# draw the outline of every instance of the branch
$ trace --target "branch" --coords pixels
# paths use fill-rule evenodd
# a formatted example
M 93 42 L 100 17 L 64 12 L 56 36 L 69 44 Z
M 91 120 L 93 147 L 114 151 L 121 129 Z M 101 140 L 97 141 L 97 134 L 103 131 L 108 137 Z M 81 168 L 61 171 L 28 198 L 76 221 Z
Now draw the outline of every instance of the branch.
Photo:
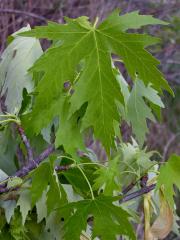
M 138 197 L 150 192 L 151 191 L 155 189 L 156 185 L 157 184 L 153 184 L 149 186 L 146 186 L 137 191 L 131 193 L 122 197 L 122 200 L 121 198 L 120 203 L 123 203 L 131 200 Z
M 19 168 L 25 165 L 25 160 L 23 152 L 21 148 L 20 149 L 20 145 L 17 146 L 16 154 L 18 161 Z
M 136 182 L 131 182 L 128 186 L 123 189 L 123 192 L 122 190 L 123 195 L 127 194 L 136 184 Z
M 36 168 L 37 168 L 38 165 L 52 153 L 53 153 L 55 149 L 54 145 L 51 145 L 41 153 L 33 162 L 28 162 L 30 163 L 26 166 L 25 166 L 14 174 L 14 176 L 21 177 L 25 177 L 31 171 Z M 139 190 L 126 195 L 122 196 L 122 199 L 118 202 L 123 203 L 129 201 L 145 194 L 155 189 L 156 184 L 152 184 L 152 185 L 143 187 Z M 56 166 L 55 169 L 57 172 L 60 171 L 66 171 L 72 166 L 70 165 L 67 165 L 63 166 Z M 11 190 L 15 190 L 13 189 L 8 189 L 6 186 L 6 184 L 1 184 L 0 187 L 0 193 L 5 193 Z M 130 184 L 123 192 L 124 194 L 130 190 L 134 187 L 134 184 Z
M 20 136 L 26 148 L 28 160 L 28 162 L 34 162 L 33 153 L 30 143 L 26 135 L 25 134 L 24 129 L 19 124 L 15 124 L 17 125 L 17 129 Z
M 41 153 L 37 158 L 30 162 L 25 166 L 23 167 L 19 170 L 13 175 L 8 177 L 7 179 L 15 176 L 20 177 L 25 177 L 31 171 L 36 168 L 37 168 L 37 166 L 53 152 L 54 152 L 55 148 L 54 145 L 51 145 Z M 6 186 L 8 185 L 5 183 L 1 184 L 0 185 L 0 193 L 4 193 L 9 191 L 10 189 L 9 190 Z M 67 170 L 67 167 L 69 166 L 57 166 L 55 169 L 56 171 Z
M 143 176 L 138 180 L 130 183 L 128 186 L 123 189 L 122 193 L 123 195 L 127 194 L 130 190 L 132 190 L 137 183 L 140 179 L 140 183 L 141 187 L 145 187 L 147 183 L 148 179 L 148 177 L 146 173 L 144 176 Z
M 16 190 L 20 188 L 18 186 L 13 188 L 7 188 L 7 186 L 6 185 L 8 184 L 3 184 L 1 185 L 0 186 L 0 194 L 3 193 L 7 193 L 11 191 L 15 191 Z M 27 175 L 31 170 L 35 169 L 36 168 L 31 168 L 27 169 L 27 168 L 22 171 L 22 169 L 18 172 L 20 173 L 16 173 L 16 176 L 20 177 L 24 176 L 23 177 Z M 62 171 L 67 171 L 70 167 L 70 165 L 64 165 L 62 166 L 57 166 L 55 167 L 55 171 L 59 172 Z
M 48 148 L 44 150 L 35 160 L 35 162 L 39 164 L 39 163 L 45 159 L 52 153 L 55 151 L 55 147 L 52 143 L 52 145 L 50 145 L 47 147 Z
M 14 174 L 15 176 L 19 177 L 23 177 L 27 175 L 28 173 L 34 169 L 45 159 L 53 152 L 54 152 L 55 148 L 54 145 L 49 145 L 51 146 L 47 146 L 49 147 L 43 151 L 35 160 L 32 161 L 34 162 L 29 162 L 29 164 L 28 164 Z
M 38 15 L 34 13 L 24 11 L 13 9 L 0 9 L 1 14 L 2 13 L 15 14 L 25 15 L 33 18 L 35 18 L 46 22 L 47 21 L 49 20 L 44 17 L 39 15 Z

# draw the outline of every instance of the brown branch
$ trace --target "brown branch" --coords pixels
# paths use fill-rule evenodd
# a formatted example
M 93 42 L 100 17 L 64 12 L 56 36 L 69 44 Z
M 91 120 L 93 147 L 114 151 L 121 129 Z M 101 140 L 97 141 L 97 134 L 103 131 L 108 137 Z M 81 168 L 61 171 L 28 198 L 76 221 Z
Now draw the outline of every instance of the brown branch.
M 55 148 L 54 145 L 51 145 L 47 147 L 48 148 L 44 150 L 37 158 L 32 161 L 34 162 L 29 162 L 29 164 L 28 164 L 21 169 L 17 171 L 14 175 L 19 177 L 23 177 L 27 175 L 28 173 L 34 169 L 53 152 L 54 152 Z
M 45 159 L 52 153 L 55 151 L 55 146 L 54 145 L 50 145 L 47 147 L 48 148 L 44 150 L 35 160 L 36 163 L 38 164 Z
M 54 145 L 50 145 L 36 158 L 32 161 L 30 162 L 25 166 L 19 170 L 12 176 L 9 177 L 5 180 L 8 180 L 8 178 L 15 177 L 21 177 L 21 178 L 26 176 L 31 171 L 38 167 L 39 164 L 44 160 L 52 153 L 55 151 L 55 147 Z M 16 190 L 16 188 L 11 189 L 7 188 L 7 184 L 5 183 L 4 183 L 0 185 L 0 193 L 7 193 L 7 192 Z M 69 169 L 70 167 L 70 165 L 66 165 L 64 166 L 56 166 L 55 169 L 57 172 L 61 171 L 65 171 Z
M 1 185 L 0 186 L 0 194 L 4 193 L 8 193 L 9 192 L 18 190 L 20 187 L 16 186 L 18 187 L 8 188 L 7 189 L 7 184 L 3 184 Z M 67 171 L 69 169 L 71 165 L 64 165 L 62 166 L 57 166 L 55 167 L 55 171 L 59 172 L 63 171 Z M 26 174 L 24 175 L 25 177 L 29 172 L 27 174 L 27 172 L 23 170 L 24 171 L 20 170 L 22 171 L 18 173 L 21 174 Z M 37 166 L 35 167 L 28 170 L 30 171 L 36 168 Z M 17 172 L 16 175 L 17 176 L 18 176 Z M 24 176 L 23 175 L 20 176 L 22 177 Z M 26 169 L 27 171 L 27 168 Z
M 136 182 L 131 182 L 129 185 L 122 190 L 123 195 L 127 194 L 136 184 Z
M 149 186 L 146 186 L 137 191 L 131 193 L 122 197 L 122 200 L 121 198 L 120 203 L 123 203 L 131 200 L 141 196 L 150 192 L 151 191 L 155 189 L 156 185 L 157 184 L 153 184 Z
M 23 167 L 25 164 L 25 159 L 22 149 L 20 148 L 20 144 L 17 146 L 16 155 L 18 162 L 19 168 Z
M 28 162 L 34 162 L 33 153 L 30 143 L 25 133 L 23 128 L 18 123 L 17 125 L 17 129 L 20 136 L 26 148 L 27 154 Z
M 145 187 L 147 183 L 148 179 L 148 175 L 146 174 L 144 175 L 139 179 L 130 183 L 129 185 L 122 190 L 122 194 L 124 195 L 128 193 L 128 192 L 134 188 L 134 187 L 138 182 L 139 180 L 140 182 L 141 187 Z
M 37 168 L 38 165 L 52 153 L 56 150 L 55 149 L 54 145 L 51 145 L 46 149 L 34 160 L 30 162 L 29 162 L 27 166 L 25 166 L 14 174 L 14 176 L 21 177 L 25 177 L 31 171 L 36 168 Z M 155 189 L 156 185 L 157 184 L 153 184 L 149 186 L 144 186 L 139 190 L 126 195 L 122 196 L 122 199 L 118 202 L 122 203 L 126 202 L 141 196 Z M 64 166 L 56 166 L 55 169 L 57 171 L 66 171 L 72 166 L 70 165 L 66 165 Z M 8 192 L 12 190 L 12 191 L 15 189 L 8 189 L 6 186 L 6 184 L 1 184 L 0 187 L 0 193 L 4 193 Z M 134 184 L 132 182 L 123 192 L 125 193 L 132 189 L 134 186 Z
M 2 13 L 15 14 L 25 15 L 29 17 L 35 18 L 46 22 L 47 20 L 48 22 L 48 19 L 42 16 L 38 15 L 37 14 L 25 11 L 23 11 L 15 9 L 0 9 L 1 14 Z

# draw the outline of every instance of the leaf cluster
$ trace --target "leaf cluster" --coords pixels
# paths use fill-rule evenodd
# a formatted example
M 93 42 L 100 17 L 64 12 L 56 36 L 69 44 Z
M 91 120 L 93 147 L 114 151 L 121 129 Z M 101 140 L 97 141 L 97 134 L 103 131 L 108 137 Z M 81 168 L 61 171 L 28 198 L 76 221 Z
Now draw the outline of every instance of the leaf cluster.
M 168 24 L 151 16 L 140 15 L 137 11 L 122 15 L 116 10 L 100 24 L 98 18 L 92 24 L 87 17 L 80 17 L 76 19 L 65 18 L 66 24 L 50 22 L 45 26 L 36 27 L 31 30 L 29 26 L 13 34 L 13 38 L 2 55 L 2 59 L 0 63 L 0 148 L 0 216 L 0 239 L 25 240 L 72 240 L 88 240 L 92 239 L 113 240 L 120 236 L 124 239 L 136 239 L 134 228 L 135 223 L 140 221 L 138 210 L 142 198 L 144 198 L 145 235 L 159 238 L 168 234 L 171 229 L 172 218 L 168 221 L 169 225 L 163 222 L 164 233 L 160 228 L 164 213 L 172 213 L 175 206 L 173 198 L 174 194 L 174 184 L 180 189 L 179 166 L 180 157 L 174 155 L 159 169 L 160 156 L 154 151 L 149 152 L 144 146 L 145 136 L 148 132 L 147 120 L 155 121 L 164 105 L 161 99 L 164 90 L 174 94 L 158 67 L 159 61 L 150 54 L 147 49 L 151 45 L 159 43 L 159 39 L 146 34 L 134 33 L 138 29 L 147 25 Z M 123 144 L 119 127 L 124 120 L 132 127 L 132 141 Z M 105 156 L 101 162 L 97 153 L 86 145 L 88 137 L 101 143 L 101 148 Z M 117 61 L 122 62 L 133 82 L 133 86 L 128 84 L 118 68 Z M 52 44 L 44 53 L 38 40 L 42 38 L 50 40 Z M 152 215 L 156 215 L 157 219 L 151 227 Z M 149 189 L 153 190 L 156 183 L 156 190 L 149 196 Z M 29 152 L 33 154 L 33 159 L 28 160 Z M 141 200 L 134 201 L 137 196 Z M 18 126 L 23 130 L 18 132 Z M 161 197 L 157 198 L 158 192 Z

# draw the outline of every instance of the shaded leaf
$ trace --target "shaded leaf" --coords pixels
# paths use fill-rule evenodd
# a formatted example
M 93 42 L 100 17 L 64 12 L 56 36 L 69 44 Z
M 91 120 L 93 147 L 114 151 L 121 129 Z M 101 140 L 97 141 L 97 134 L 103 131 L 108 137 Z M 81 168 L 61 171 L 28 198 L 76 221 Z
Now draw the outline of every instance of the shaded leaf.
M 14 211 L 16 207 L 16 201 L 14 200 L 6 200 L 8 201 L 3 201 L 0 203 L 2 208 L 4 208 L 5 212 L 5 215 L 7 223 L 10 223 L 10 221 L 13 215 L 14 215 Z
M 17 206 L 20 206 L 20 211 L 22 215 L 22 223 L 24 226 L 25 222 L 25 221 L 29 211 L 31 210 L 31 200 L 30 191 L 28 190 L 23 190 L 25 191 L 21 191 L 20 194 L 19 198 L 17 202 Z
M 28 92 L 32 91 L 33 85 L 31 76 L 29 75 L 27 71 L 40 56 L 42 54 L 42 50 L 40 44 L 38 40 L 34 38 L 27 38 L 19 36 L 18 37 L 18 33 L 30 30 L 30 26 L 28 26 L 21 29 L 13 34 L 14 40 L 10 43 L 1 56 L 2 60 L 0 64 L 0 88 L 2 87 L 1 96 L 6 95 L 5 103 L 8 112 L 12 113 L 16 113 L 20 110 L 23 97 L 23 89 L 26 88 Z
M 45 217 L 46 219 L 47 213 L 47 208 L 46 204 L 47 196 L 46 198 L 47 191 L 45 190 L 42 195 L 41 197 L 36 203 L 37 219 L 37 223 L 41 222 Z
M 164 106 L 157 92 L 150 86 L 145 86 L 142 81 L 138 80 L 136 80 L 134 84 L 133 88 L 127 103 L 127 113 L 128 119 L 131 123 L 134 134 L 135 133 L 136 137 L 140 144 L 143 144 L 145 139 L 145 135 L 148 131 L 147 124 L 147 119 L 154 121 L 154 116 L 151 109 L 146 103 L 144 99 L 145 98 L 152 102 L 156 105 L 161 107 L 165 107 Z
M 109 196 L 107 195 L 112 196 L 114 191 L 117 190 L 117 191 L 121 191 L 120 177 L 119 162 L 120 164 L 119 157 L 120 156 L 108 161 L 108 166 L 102 167 L 100 169 L 96 170 L 95 175 L 99 175 L 98 176 L 95 180 L 93 187 L 94 190 L 98 190 L 103 189 L 103 191 L 104 195 Z
M 49 183 L 50 177 L 50 171 L 51 173 L 50 167 L 48 162 L 44 162 L 46 163 L 39 164 L 41 165 L 37 168 L 31 173 L 32 179 L 31 193 L 32 205 L 34 206 L 36 202 L 40 199 L 42 195 L 44 190 L 46 190 Z

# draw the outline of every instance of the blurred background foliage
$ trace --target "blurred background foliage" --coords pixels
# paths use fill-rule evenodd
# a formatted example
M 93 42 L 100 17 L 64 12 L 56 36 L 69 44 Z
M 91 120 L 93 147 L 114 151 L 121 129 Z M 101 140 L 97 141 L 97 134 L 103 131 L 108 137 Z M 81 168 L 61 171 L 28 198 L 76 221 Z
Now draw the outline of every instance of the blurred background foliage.
M 0 0 L 0 53 L 2 53 L 7 44 L 7 37 L 11 34 L 29 23 L 32 27 L 36 25 L 44 25 L 49 20 L 61 23 L 64 21 L 63 16 L 73 17 L 72 18 L 84 15 L 88 16 L 93 21 L 97 15 L 101 20 L 114 9 L 121 8 L 121 14 L 135 10 L 139 10 L 141 14 L 151 14 L 170 23 L 169 25 L 164 27 L 158 26 L 149 27 L 142 30 L 160 37 L 163 42 L 150 50 L 161 62 L 160 69 L 162 70 L 175 93 L 176 98 L 173 98 L 166 93 L 164 99 L 166 107 L 162 114 L 162 118 L 160 123 L 149 123 L 150 133 L 147 137 L 147 144 L 149 149 L 158 149 L 165 159 L 173 152 L 180 154 L 180 1 L 178 0 L 93 0 Z M 131 132 L 128 126 L 124 125 L 123 124 L 122 129 L 124 140 L 128 142 Z M 89 141 L 90 147 L 99 152 L 100 144 Z M 131 82 L 126 73 L 123 66 L 119 66 L 123 74 L 129 82 Z M 43 48 L 46 49 L 49 43 L 46 41 L 42 41 Z M 99 153 L 99 155 L 105 155 L 100 153 Z

